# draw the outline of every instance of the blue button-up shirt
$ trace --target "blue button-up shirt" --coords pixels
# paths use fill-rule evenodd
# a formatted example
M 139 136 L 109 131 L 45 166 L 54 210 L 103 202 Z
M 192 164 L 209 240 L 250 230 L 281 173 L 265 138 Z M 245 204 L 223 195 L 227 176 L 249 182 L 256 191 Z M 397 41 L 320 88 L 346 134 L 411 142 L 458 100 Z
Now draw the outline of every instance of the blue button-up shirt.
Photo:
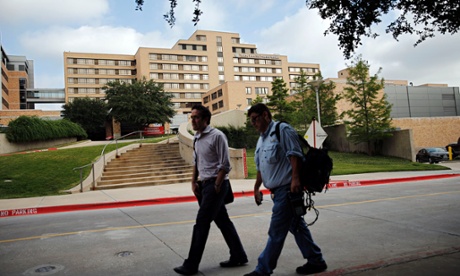
M 292 169 L 290 161 L 290 156 L 297 156 L 303 159 L 302 149 L 299 143 L 296 131 L 289 125 L 285 123 L 280 125 L 280 137 L 281 143 L 277 139 L 275 132 L 276 123 L 272 121 L 265 132 L 261 134 L 258 140 L 254 157 L 257 171 L 260 171 L 263 183 L 266 188 L 271 189 L 286 185 L 291 183 L 292 175 Z

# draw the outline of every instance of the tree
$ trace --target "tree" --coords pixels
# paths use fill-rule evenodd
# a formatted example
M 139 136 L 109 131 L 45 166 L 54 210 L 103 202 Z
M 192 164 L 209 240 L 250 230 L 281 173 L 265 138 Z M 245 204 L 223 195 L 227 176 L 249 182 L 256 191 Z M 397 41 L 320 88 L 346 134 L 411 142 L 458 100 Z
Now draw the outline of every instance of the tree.
M 289 121 L 289 117 L 291 117 L 294 110 L 295 110 L 292 104 L 285 99 L 289 96 L 289 90 L 286 86 L 286 84 L 282 78 L 276 78 L 272 83 L 272 95 L 268 95 L 267 97 L 269 101 L 266 105 L 273 110 L 273 116 L 276 120 L 281 121 Z
M 337 35 L 339 40 L 339 46 L 343 50 L 344 56 L 348 59 L 357 47 L 362 44 L 361 39 L 362 36 L 375 38 L 379 35 L 371 30 L 371 26 L 379 24 L 382 20 L 382 16 L 388 13 L 392 10 L 396 11 L 400 15 L 386 27 L 386 33 L 392 33 L 393 37 L 397 40 L 400 35 L 405 34 L 412 34 L 414 33 L 420 37 L 414 45 L 416 46 L 428 38 L 434 37 L 436 32 L 443 34 L 449 33 L 454 34 L 460 29 L 460 2 L 447 0 L 435 1 L 401 0 L 360 1 L 352 0 L 306 0 L 306 5 L 311 9 L 319 9 L 319 13 L 322 19 L 327 19 L 331 20 L 329 28 L 325 31 L 325 35 L 329 33 Z M 418 25 L 422 27 L 417 29 Z
M 73 101 L 68 103 L 63 106 L 63 117 L 73 122 L 78 124 L 87 132 L 90 139 L 100 138 L 101 134 L 105 138 L 105 122 L 108 114 L 108 110 L 107 105 L 104 101 L 97 99 L 92 99 L 88 97 L 83 98 L 77 98 Z
M 317 112 L 316 91 L 308 82 L 306 73 L 302 70 L 300 76 L 295 78 L 296 87 L 292 89 L 294 93 L 295 103 L 297 109 L 294 116 L 296 124 L 303 126 L 306 131 L 313 117 L 317 117 Z M 333 125 L 339 117 L 337 113 L 336 103 L 341 99 L 341 95 L 335 95 L 334 92 L 336 85 L 332 81 L 328 82 L 322 82 L 319 87 L 320 116 L 322 125 Z M 322 79 L 320 72 L 313 77 L 316 79 Z
M 386 33 L 392 33 L 393 37 L 397 40 L 400 35 L 405 34 L 415 34 L 420 37 L 413 46 L 416 46 L 428 38 L 434 37 L 436 32 L 443 34 L 449 33 L 453 34 L 457 33 L 460 27 L 460 1 L 445 0 L 435 1 L 405 0 L 382 0 L 368 1 L 346 0 L 305 0 L 306 6 L 310 9 L 318 9 L 322 19 L 327 19 L 331 20 L 331 24 L 324 34 L 332 33 L 338 36 L 339 46 L 343 51 L 345 58 L 349 59 L 357 47 L 361 44 L 361 36 L 376 38 L 378 34 L 371 31 L 371 27 L 379 24 L 382 20 L 382 16 L 393 10 L 400 15 L 386 27 Z M 164 15 L 165 20 L 173 27 L 175 23 L 174 11 L 177 5 L 177 0 L 170 0 L 170 12 Z M 202 13 L 199 7 L 201 0 L 192 0 L 195 4 L 192 21 L 197 24 Z M 145 0 L 135 0 L 137 10 L 141 10 Z
M 384 88 L 384 79 L 379 80 L 377 73 L 373 76 L 369 77 L 369 66 L 367 62 L 358 57 L 349 68 L 349 77 L 347 77 L 347 85 L 344 90 L 344 96 L 351 104 L 352 109 L 345 111 L 349 118 L 346 122 L 349 133 L 348 138 L 356 144 L 362 142 L 366 142 L 368 146 L 368 154 L 372 154 L 371 143 L 375 143 L 383 138 L 391 136 L 390 131 L 394 129 L 391 126 L 391 105 L 387 102 L 385 93 L 381 98 L 378 98 L 378 92 Z M 377 72 L 380 73 L 381 69 Z
M 105 92 L 108 103 L 108 107 L 111 108 L 111 114 L 118 121 L 122 123 L 133 124 L 140 130 L 150 123 L 161 123 L 170 122 L 170 118 L 174 116 L 175 112 L 172 107 L 173 105 L 170 100 L 172 95 L 164 91 L 163 85 L 152 80 L 145 81 L 145 77 L 143 80 L 136 80 L 131 84 L 118 81 L 107 83 Z

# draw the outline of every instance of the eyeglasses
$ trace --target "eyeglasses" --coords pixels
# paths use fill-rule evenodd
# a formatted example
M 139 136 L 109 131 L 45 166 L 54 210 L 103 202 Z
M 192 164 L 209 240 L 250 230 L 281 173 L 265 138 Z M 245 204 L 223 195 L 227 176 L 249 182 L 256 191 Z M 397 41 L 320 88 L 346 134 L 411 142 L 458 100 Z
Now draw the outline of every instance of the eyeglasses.
M 260 113 L 259 115 L 252 117 L 251 116 L 251 120 L 250 118 L 252 124 L 255 124 L 257 120 L 261 115 Z
M 193 120 L 198 120 L 202 117 L 200 116 L 191 116 L 190 118 Z

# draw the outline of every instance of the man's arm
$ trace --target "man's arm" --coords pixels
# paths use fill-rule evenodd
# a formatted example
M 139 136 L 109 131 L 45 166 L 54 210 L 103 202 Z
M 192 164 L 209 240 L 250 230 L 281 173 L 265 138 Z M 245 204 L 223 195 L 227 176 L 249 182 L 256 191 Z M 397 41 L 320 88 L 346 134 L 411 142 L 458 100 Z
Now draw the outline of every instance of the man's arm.
M 262 178 L 260 172 L 261 171 L 257 171 L 256 181 L 254 185 L 254 198 L 257 205 L 260 205 L 262 202 L 262 196 L 260 191 L 260 187 L 262 184 Z
M 300 157 L 292 155 L 291 157 L 290 155 L 290 161 L 292 169 L 291 191 L 293 193 L 297 193 L 302 191 L 302 189 L 300 181 L 300 177 L 301 163 L 302 161 Z

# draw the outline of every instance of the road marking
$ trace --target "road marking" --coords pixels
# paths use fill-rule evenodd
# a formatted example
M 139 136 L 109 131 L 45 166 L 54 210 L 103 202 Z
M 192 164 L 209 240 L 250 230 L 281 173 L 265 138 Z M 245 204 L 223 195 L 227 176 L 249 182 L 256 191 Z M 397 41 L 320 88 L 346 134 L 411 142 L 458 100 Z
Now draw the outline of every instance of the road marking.
M 2 240 L 0 240 L 0 244 L 3 243 L 8 243 L 24 241 L 31 240 L 46 239 L 58 237 L 67 236 L 78 235 L 86 233 L 93 233 L 113 231 L 123 230 L 130 229 L 137 229 L 151 227 L 157 227 L 166 226 L 187 224 L 196 222 L 194 220 L 183 220 L 185 221 L 168 222 L 142 225 L 126 226 L 103 228 L 101 229 L 94 229 L 79 231 L 60 233 L 49 234 L 45 234 L 38 236 L 33 236 L 21 238 Z M 451 191 L 447 192 L 442 192 L 425 194 L 417 195 L 412 195 L 396 197 L 384 198 L 377 199 L 343 203 L 318 206 L 316 208 L 320 209 L 353 205 L 372 203 L 378 202 L 389 201 L 402 200 L 412 198 L 417 198 L 433 196 L 437 196 L 449 194 L 460 193 L 460 191 Z M 260 213 L 256 213 L 243 215 L 239 215 L 231 216 L 232 219 L 244 218 L 265 215 L 271 215 L 271 212 L 264 212 Z

